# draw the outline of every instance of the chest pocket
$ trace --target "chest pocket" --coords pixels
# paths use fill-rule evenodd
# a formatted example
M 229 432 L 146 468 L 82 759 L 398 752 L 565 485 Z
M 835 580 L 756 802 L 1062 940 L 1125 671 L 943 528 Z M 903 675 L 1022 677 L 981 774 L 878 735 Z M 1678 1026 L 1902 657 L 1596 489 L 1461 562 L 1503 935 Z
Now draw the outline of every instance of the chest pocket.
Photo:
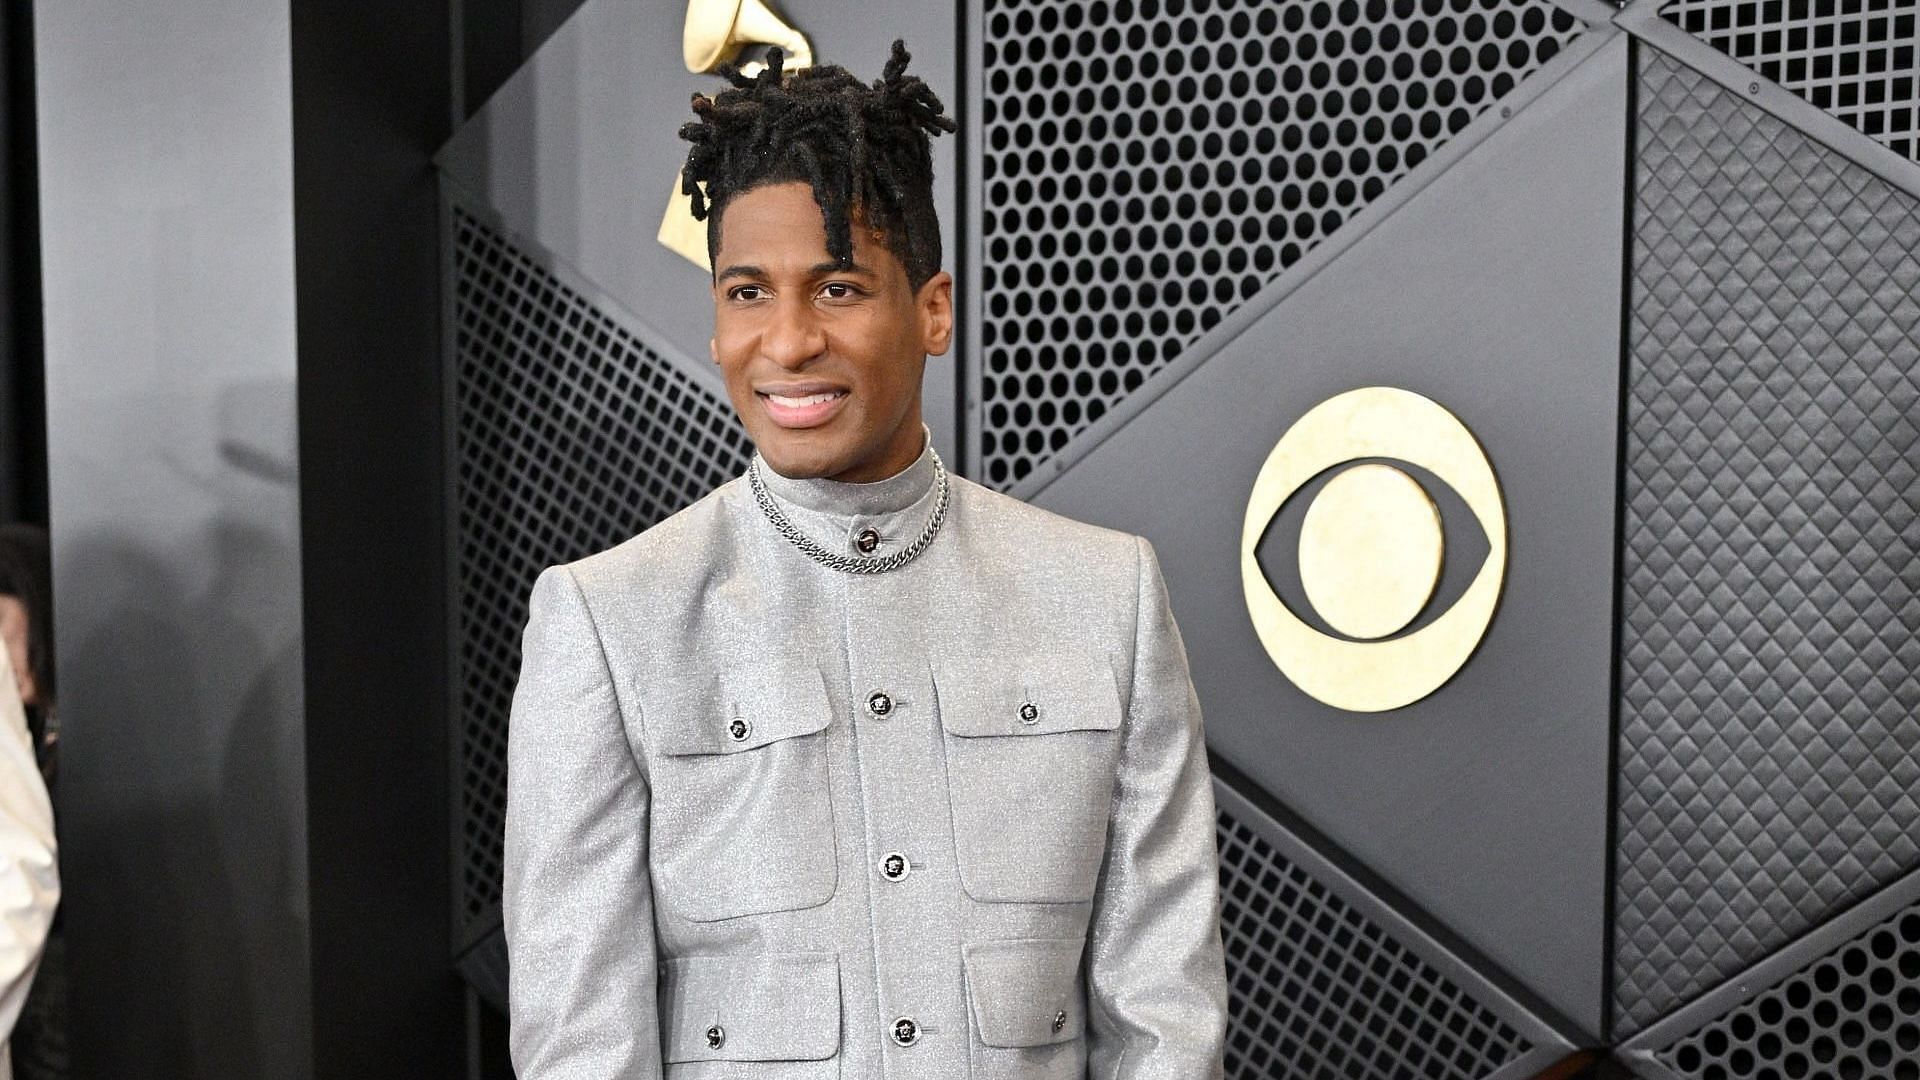
M 807 666 L 790 669 L 694 673 L 658 681 L 640 693 L 650 755 L 651 803 L 649 853 L 656 900 L 687 919 L 706 921 L 814 907 L 832 898 L 837 876 L 826 745 L 832 712 L 818 668 Z
M 945 663 L 936 667 L 935 676 L 946 757 L 958 870 L 964 890 L 976 900 L 1004 902 L 1076 902 L 1091 899 L 1103 856 L 1119 746 L 1121 709 L 1115 680 L 1106 657 L 1081 653 L 1048 653 L 1009 663 Z

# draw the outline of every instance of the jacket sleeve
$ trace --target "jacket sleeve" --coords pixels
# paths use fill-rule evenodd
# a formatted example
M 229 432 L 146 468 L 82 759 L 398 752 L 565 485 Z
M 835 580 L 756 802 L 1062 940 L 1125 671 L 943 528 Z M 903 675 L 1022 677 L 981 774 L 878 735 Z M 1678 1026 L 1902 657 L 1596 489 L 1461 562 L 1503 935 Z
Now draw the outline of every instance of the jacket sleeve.
M 509 725 L 503 912 L 509 963 L 510 1056 L 519 1080 L 651 1080 L 660 1076 L 653 910 L 647 866 L 648 786 L 626 730 L 603 647 L 578 583 L 567 567 L 545 570 L 534 586 Z
M 60 894 L 52 806 L 39 768 L 11 664 L 0 654 L 0 1048 L 4 1046 L 20 1014 L 37 968 Z
M 1093 1080 L 1196 1080 L 1222 1077 L 1227 995 L 1218 913 L 1218 876 L 1214 805 L 1199 705 L 1154 550 L 1147 540 L 1137 537 L 1139 568 L 1133 680 L 1123 724 L 1123 740 L 1105 859 L 1093 902 L 1087 956 L 1089 1003 L 1089 1077 Z

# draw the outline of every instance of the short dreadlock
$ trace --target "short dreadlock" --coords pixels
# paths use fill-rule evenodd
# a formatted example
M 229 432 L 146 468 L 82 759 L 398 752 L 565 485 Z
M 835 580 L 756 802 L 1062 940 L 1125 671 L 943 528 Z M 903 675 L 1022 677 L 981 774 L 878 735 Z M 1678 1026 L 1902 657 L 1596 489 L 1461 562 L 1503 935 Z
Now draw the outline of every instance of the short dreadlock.
M 806 181 L 823 213 L 828 254 L 844 269 L 852 263 L 851 214 L 856 210 L 884 235 L 887 248 L 900 261 L 915 292 L 940 269 L 941 244 L 932 195 L 931 135 L 957 130 L 937 96 L 919 77 L 903 74 L 910 58 L 902 40 L 895 40 L 881 79 L 867 86 L 839 65 L 819 65 L 784 74 L 782 50 L 770 48 L 765 69 L 750 79 L 729 63 L 715 69 L 733 85 L 712 98 L 695 92 L 691 107 L 700 120 L 683 124 L 678 135 L 692 143 L 683 172 L 682 191 L 691 197 L 693 217 L 707 221 L 709 262 L 716 260 L 722 214 L 730 199 L 767 183 Z

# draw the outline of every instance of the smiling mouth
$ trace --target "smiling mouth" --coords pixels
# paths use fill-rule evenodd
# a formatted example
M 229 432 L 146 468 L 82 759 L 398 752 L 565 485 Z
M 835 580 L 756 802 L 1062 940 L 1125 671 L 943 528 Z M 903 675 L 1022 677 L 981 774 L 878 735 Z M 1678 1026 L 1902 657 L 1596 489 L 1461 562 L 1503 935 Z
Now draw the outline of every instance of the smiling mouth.
M 756 391 L 756 395 L 762 402 L 770 418 L 781 427 L 800 428 L 819 426 L 839 410 L 840 403 L 849 395 L 844 389 L 811 394 L 790 396 Z

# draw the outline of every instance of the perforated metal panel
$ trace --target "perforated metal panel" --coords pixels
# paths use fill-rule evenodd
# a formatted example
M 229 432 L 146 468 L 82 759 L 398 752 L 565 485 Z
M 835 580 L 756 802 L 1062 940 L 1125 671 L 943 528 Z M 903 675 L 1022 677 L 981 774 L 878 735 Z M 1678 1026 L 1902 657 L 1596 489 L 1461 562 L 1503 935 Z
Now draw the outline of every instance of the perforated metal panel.
M 1655 49 L 1642 50 L 1631 298 L 1616 912 L 1616 1017 L 1631 1031 L 1760 958 L 1920 861 L 1920 513 L 1913 496 L 1920 464 L 1920 208 L 1913 199 Z
M 1531 1044 L 1510 1024 L 1291 859 L 1263 834 L 1260 825 L 1233 813 L 1234 801 L 1223 799 L 1217 823 L 1222 893 L 1221 927 L 1228 960 L 1229 998 L 1226 1075 L 1247 1080 L 1312 1078 L 1468 1080 L 1487 1076 L 1527 1053 Z
M 1411 169 L 1575 37 L 1584 24 L 1542 0 L 1302 0 L 1281 4 L 1229 0 L 984 0 L 980 224 L 983 231 L 980 481 L 1004 489 L 1026 475 Z
M 1655 1058 L 1683 1077 L 1716 1080 L 1750 1077 L 1843 1080 L 1867 1077 L 1920 1080 L 1920 904 L 1915 904 L 1864 933 L 1760 995 L 1658 1051 Z
M 1910 159 L 1920 160 L 1920 94 L 1916 93 L 1920 31 L 1916 27 L 1920 4 L 1911 0 L 1675 0 L 1660 11 L 1670 21 Z
M 499 904 L 504 819 L 506 726 L 531 585 L 541 569 L 609 547 L 653 525 L 743 471 L 752 448 L 725 401 L 693 380 L 609 315 L 474 216 L 456 207 L 453 214 L 456 340 L 455 399 L 457 629 L 464 911 L 474 921 Z

